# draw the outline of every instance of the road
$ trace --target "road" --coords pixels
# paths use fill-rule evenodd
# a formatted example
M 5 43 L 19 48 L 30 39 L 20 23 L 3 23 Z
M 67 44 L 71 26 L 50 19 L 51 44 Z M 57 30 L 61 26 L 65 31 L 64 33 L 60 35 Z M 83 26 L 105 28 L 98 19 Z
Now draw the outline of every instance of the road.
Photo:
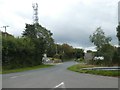
M 58 64 L 58 65 L 48 68 L 46 68 L 34 70 L 23 72 L 7 74 L 2 75 L 2 87 L 5 88 L 53 88 L 61 84 L 62 83 L 64 83 L 64 87 L 67 88 L 118 88 L 118 78 L 112 77 L 100 76 L 96 75 L 84 74 L 79 73 L 70 71 L 66 69 L 68 67 L 75 64 L 75 62 L 71 62 L 66 62 L 62 64 Z

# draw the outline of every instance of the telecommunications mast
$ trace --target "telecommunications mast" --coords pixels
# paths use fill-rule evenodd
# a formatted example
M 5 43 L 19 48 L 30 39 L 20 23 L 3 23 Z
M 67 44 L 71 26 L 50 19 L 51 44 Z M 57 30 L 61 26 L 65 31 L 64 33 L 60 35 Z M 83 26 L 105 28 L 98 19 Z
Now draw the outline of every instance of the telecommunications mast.
M 38 23 L 38 18 L 39 20 L 38 15 L 38 4 L 37 3 L 33 3 L 32 5 L 33 9 L 33 23 L 36 24 Z

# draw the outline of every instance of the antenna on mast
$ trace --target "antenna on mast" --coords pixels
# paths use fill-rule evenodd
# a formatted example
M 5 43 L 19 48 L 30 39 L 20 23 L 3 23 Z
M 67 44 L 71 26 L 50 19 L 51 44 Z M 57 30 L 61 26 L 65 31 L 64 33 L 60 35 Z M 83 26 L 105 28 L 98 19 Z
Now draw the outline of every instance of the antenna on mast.
M 33 9 L 33 23 L 36 24 L 37 24 L 39 19 L 38 16 L 38 4 L 37 3 L 33 3 L 32 5 Z

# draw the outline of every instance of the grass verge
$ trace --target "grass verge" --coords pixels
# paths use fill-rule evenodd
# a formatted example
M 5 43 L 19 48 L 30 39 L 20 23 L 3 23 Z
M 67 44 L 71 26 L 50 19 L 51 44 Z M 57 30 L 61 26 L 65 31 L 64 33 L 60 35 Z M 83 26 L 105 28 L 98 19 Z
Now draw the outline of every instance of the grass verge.
M 0 74 L 2 74 L 2 66 L 0 66 Z
M 39 66 L 28 67 L 15 69 L 9 70 L 2 70 L 1 74 L 6 74 L 10 73 L 21 72 L 25 71 L 38 69 L 43 68 L 47 68 L 55 65 L 37 65 Z
M 93 74 L 98 75 L 109 76 L 120 77 L 120 72 L 117 70 L 112 70 L 114 71 L 110 70 L 112 71 L 100 70 L 82 70 L 82 68 L 86 68 L 95 67 L 97 66 L 89 65 L 77 64 L 78 65 L 74 65 L 70 67 L 68 67 L 68 71 L 69 70 L 81 73 Z

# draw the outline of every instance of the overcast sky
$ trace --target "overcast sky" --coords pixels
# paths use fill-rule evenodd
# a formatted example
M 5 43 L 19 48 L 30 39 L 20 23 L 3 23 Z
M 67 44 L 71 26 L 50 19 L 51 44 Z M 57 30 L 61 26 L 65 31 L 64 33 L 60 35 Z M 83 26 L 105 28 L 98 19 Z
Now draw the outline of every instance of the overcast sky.
M 32 3 L 38 2 L 38 9 L 39 23 L 43 26 L 45 27 L 53 33 L 53 39 L 54 37 L 56 43 L 68 43 L 74 47 L 80 47 L 86 49 L 94 49 L 94 45 L 89 41 L 89 35 L 90 35 L 95 31 L 97 27 L 101 26 L 106 35 L 107 36 L 111 36 L 112 38 L 112 44 L 117 46 L 116 29 L 118 21 L 118 16 L 117 14 L 118 8 L 117 8 L 119 0 L 0 0 L 0 27 L 1 27 L 5 25 L 9 25 L 10 27 L 7 28 L 7 32 L 12 34 L 16 36 L 21 36 L 21 34 L 24 30 L 25 26 L 25 23 L 27 23 L 31 24 L 33 21 L 32 16 L 33 18 L 33 12 Z M 0 28 L 3 32 L 5 30 L 2 28 Z

